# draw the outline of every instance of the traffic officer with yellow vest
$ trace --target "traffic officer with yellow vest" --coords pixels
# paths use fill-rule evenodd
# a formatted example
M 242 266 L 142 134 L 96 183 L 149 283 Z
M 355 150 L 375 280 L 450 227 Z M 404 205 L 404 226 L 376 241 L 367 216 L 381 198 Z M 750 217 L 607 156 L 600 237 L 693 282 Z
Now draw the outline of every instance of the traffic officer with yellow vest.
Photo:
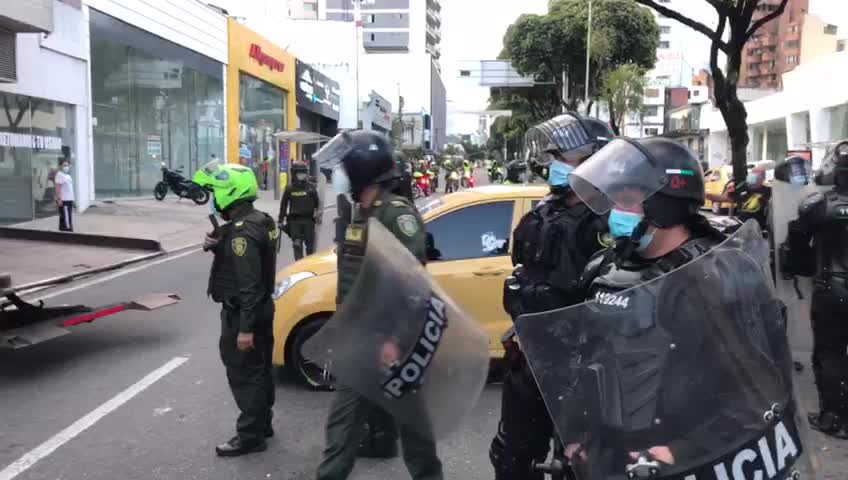
M 212 251 L 214 255 L 207 292 L 215 302 L 222 304 L 219 349 L 233 396 L 240 411 L 236 425 L 237 434 L 227 442 L 216 447 L 218 456 L 237 456 L 267 449 L 266 438 L 273 436 L 271 421 L 274 398 L 271 357 L 273 348 L 273 329 L 274 305 L 271 297 L 274 287 L 277 247 L 279 232 L 272 217 L 254 208 L 258 187 L 255 175 L 249 167 L 236 165 L 220 165 L 216 159 L 195 174 L 193 182 L 213 192 L 214 208 L 229 222 L 207 235 L 203 250 Z
M 401 173 L 396 167 L 391 145 L 385 137 L 370 131 L 354 131 L 339 134 L 312 157 L 320 163 L 334 166 L 333 183 L 336 193 L 350 198 L 352 207 L 348 223 L 339 244 L 337 303 L 343 303 L 358 275 L 364 259 L 368 233 L 367 226 L 369 218 L 377 218 L 423 265 L 426 261 L 424 224 L 413 203 L 408 199 L 393 193 Z M 373 421 L 375 406 L 345 385 L 339 385 L 329 412 L 326 428 L 326 445 L 317 474 L 317 480 L 339 480 L 347 478 L 351 472 L 366 431 L 363 427 L 366 421 Z M 435 439 L 402 426 L 400 430 L 405 462 L 413 480 L 434 480 L 443 478 L 441 461 L 437 457 Z
M 303 258 L 305 245 L 306 255 L 311 255 L 315 252 L 316 238 L 316 224 L 320 225 L 322 219 L 323 209 L 320 196 L 316 186 L 308 180 L 308 168 L 303 162 L 294 162 L 291 168 L 292 182 L 286 187 L 281 200 L 278 221 L 281 230 L 287 233 L 292 241 L 295 261 Z

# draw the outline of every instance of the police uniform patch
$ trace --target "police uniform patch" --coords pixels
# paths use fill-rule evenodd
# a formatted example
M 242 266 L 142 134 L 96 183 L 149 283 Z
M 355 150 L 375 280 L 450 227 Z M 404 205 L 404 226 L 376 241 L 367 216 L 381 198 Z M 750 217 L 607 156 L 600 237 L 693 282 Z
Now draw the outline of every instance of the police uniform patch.
M 349 225 L 346 230 L 345 235 L 345 240 L 352 242 L 361 242 L 363 239 L 363 230 L 361 226 L 357 225 Z
M 399 228 L 401 232 L 410 237 L 414 236 L 418 231 L 418 224 L 416 219 L 414 215 L 409 214 L 405 214 L 397 217 L 396 221 Z
M 598 233 L 597 237 L 600 245 L 604 247 L 610 247 L 614 245 L 614 239 L 610 233 L 605 232 L 603 233 Z
M 274 241 L 278 239 L 280 235 L 280 233 L 279 229 L 275 228 L 269 231 L 269 236 L 272 241 Z
M 232 249 L 235 255 L 240 257 L 244 255 L 246 251 L 247 247 L 247 243 L 245 237 L 235 237 L 231 243 Z

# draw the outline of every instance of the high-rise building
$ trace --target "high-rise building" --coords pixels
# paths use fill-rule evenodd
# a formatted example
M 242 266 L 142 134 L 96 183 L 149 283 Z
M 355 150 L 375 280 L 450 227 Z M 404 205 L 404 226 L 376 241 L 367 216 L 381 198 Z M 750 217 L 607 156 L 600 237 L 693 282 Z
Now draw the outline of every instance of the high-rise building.
M 838 51 L 838 28 L 809 13 L 809 0 L 789 0 L 783 14 L 777 19 L 761 27 L 745 46 L 742 58 L 739 85 L 750 88 L 781 89 L 782 74 L 791 71 L 803 62 L 808 62 L 819 56 Z M 781 0 L 764 0 L 756 9 L 753 22 L 778 9 Z
M 395 52 L 428 53 L 436 60 L 441 56 L 440 48 L 441 36 L 441 5 L 439 0 L 361 0 L 361 12 L 363 25 L 363 46 L 368 53 Z M 319 0 L 319 19 L 353 21 L 356 0 Z
M 318 13 L 319 9 L 319 0 L 283 0 L 287 2 L 287 17 L 293 19 L 304 19 L 317 20 L 319 17 Z

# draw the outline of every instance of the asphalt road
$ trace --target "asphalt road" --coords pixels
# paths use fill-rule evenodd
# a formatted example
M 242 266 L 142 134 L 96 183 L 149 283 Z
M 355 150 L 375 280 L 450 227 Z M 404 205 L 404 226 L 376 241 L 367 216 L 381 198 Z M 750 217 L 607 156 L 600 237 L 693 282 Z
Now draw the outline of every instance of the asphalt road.
M 3 421 L 0 425 L 0 480 L 37 479 L 312 479 L 323 448 L 325 416 L 332 394 L 312 392 L 284 381 L 278 382 L 274 424 L 277 433 L 267 452 L 234 459 L 216 458 L 213 447 L 232 436 L 236 412 L 217 352 L 218 308 L 204 295 L 211 255 L 194 251 L 48 300 L 53 304 L 68 302 L 101 304 L 151 291 L 179 293 L 182 303 L 148 314 L 131 312 L 78 327 L 75 333 L 29 349 L 13 352 L 0 349 L 0 405 Z M 438 446 L 448 479 L 492 479 L 487 450 L 499 415 L 499 386 L 488 386 L 468 420 Z M 400 459 L 388 461 L 360 460 L 351 479 L 409 478 Z M 844 478 L 845 450 L 826 446 L 824 461 L 833 473 L 825 478 Z M 322 248 L 331 245 L 332 212 L 328 212 L 318 237 Z M 278 261 L 281 266 L 293 261 L 287 242 Z M 803 386 L 809 392 L 809 368 L 805 369 Z

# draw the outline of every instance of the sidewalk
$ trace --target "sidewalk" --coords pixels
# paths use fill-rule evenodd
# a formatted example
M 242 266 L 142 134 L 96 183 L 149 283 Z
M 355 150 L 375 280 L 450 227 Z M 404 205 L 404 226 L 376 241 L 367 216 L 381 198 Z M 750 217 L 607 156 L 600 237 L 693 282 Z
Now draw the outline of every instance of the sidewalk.
M 139 261 L 165 254 L 200 246 L 206 233 L 212 229 L 208 217 L 211 212 L 210 204 L 199 206 L 188 200 L 179 200 L 171 195 L 161 202 L 151 199 L 137 198 L 121 199 L 96 203 L 85 212 L 74 216 L 74 228 L 77 233 L 152 240 L 160 243 L 161 252 L 104 246 L 92 246 L 67 243 L 0 238 L 0 271 L 12 274 L 13 287 L 108 266 L 123 262 Z M 11 226 L 16 228 L 45 231 L 57 231 L 58 217 L 48 217 Z M 261 192 L 255 206 L 276 218 L 280 204 L 273 197 L 273 192 Z

